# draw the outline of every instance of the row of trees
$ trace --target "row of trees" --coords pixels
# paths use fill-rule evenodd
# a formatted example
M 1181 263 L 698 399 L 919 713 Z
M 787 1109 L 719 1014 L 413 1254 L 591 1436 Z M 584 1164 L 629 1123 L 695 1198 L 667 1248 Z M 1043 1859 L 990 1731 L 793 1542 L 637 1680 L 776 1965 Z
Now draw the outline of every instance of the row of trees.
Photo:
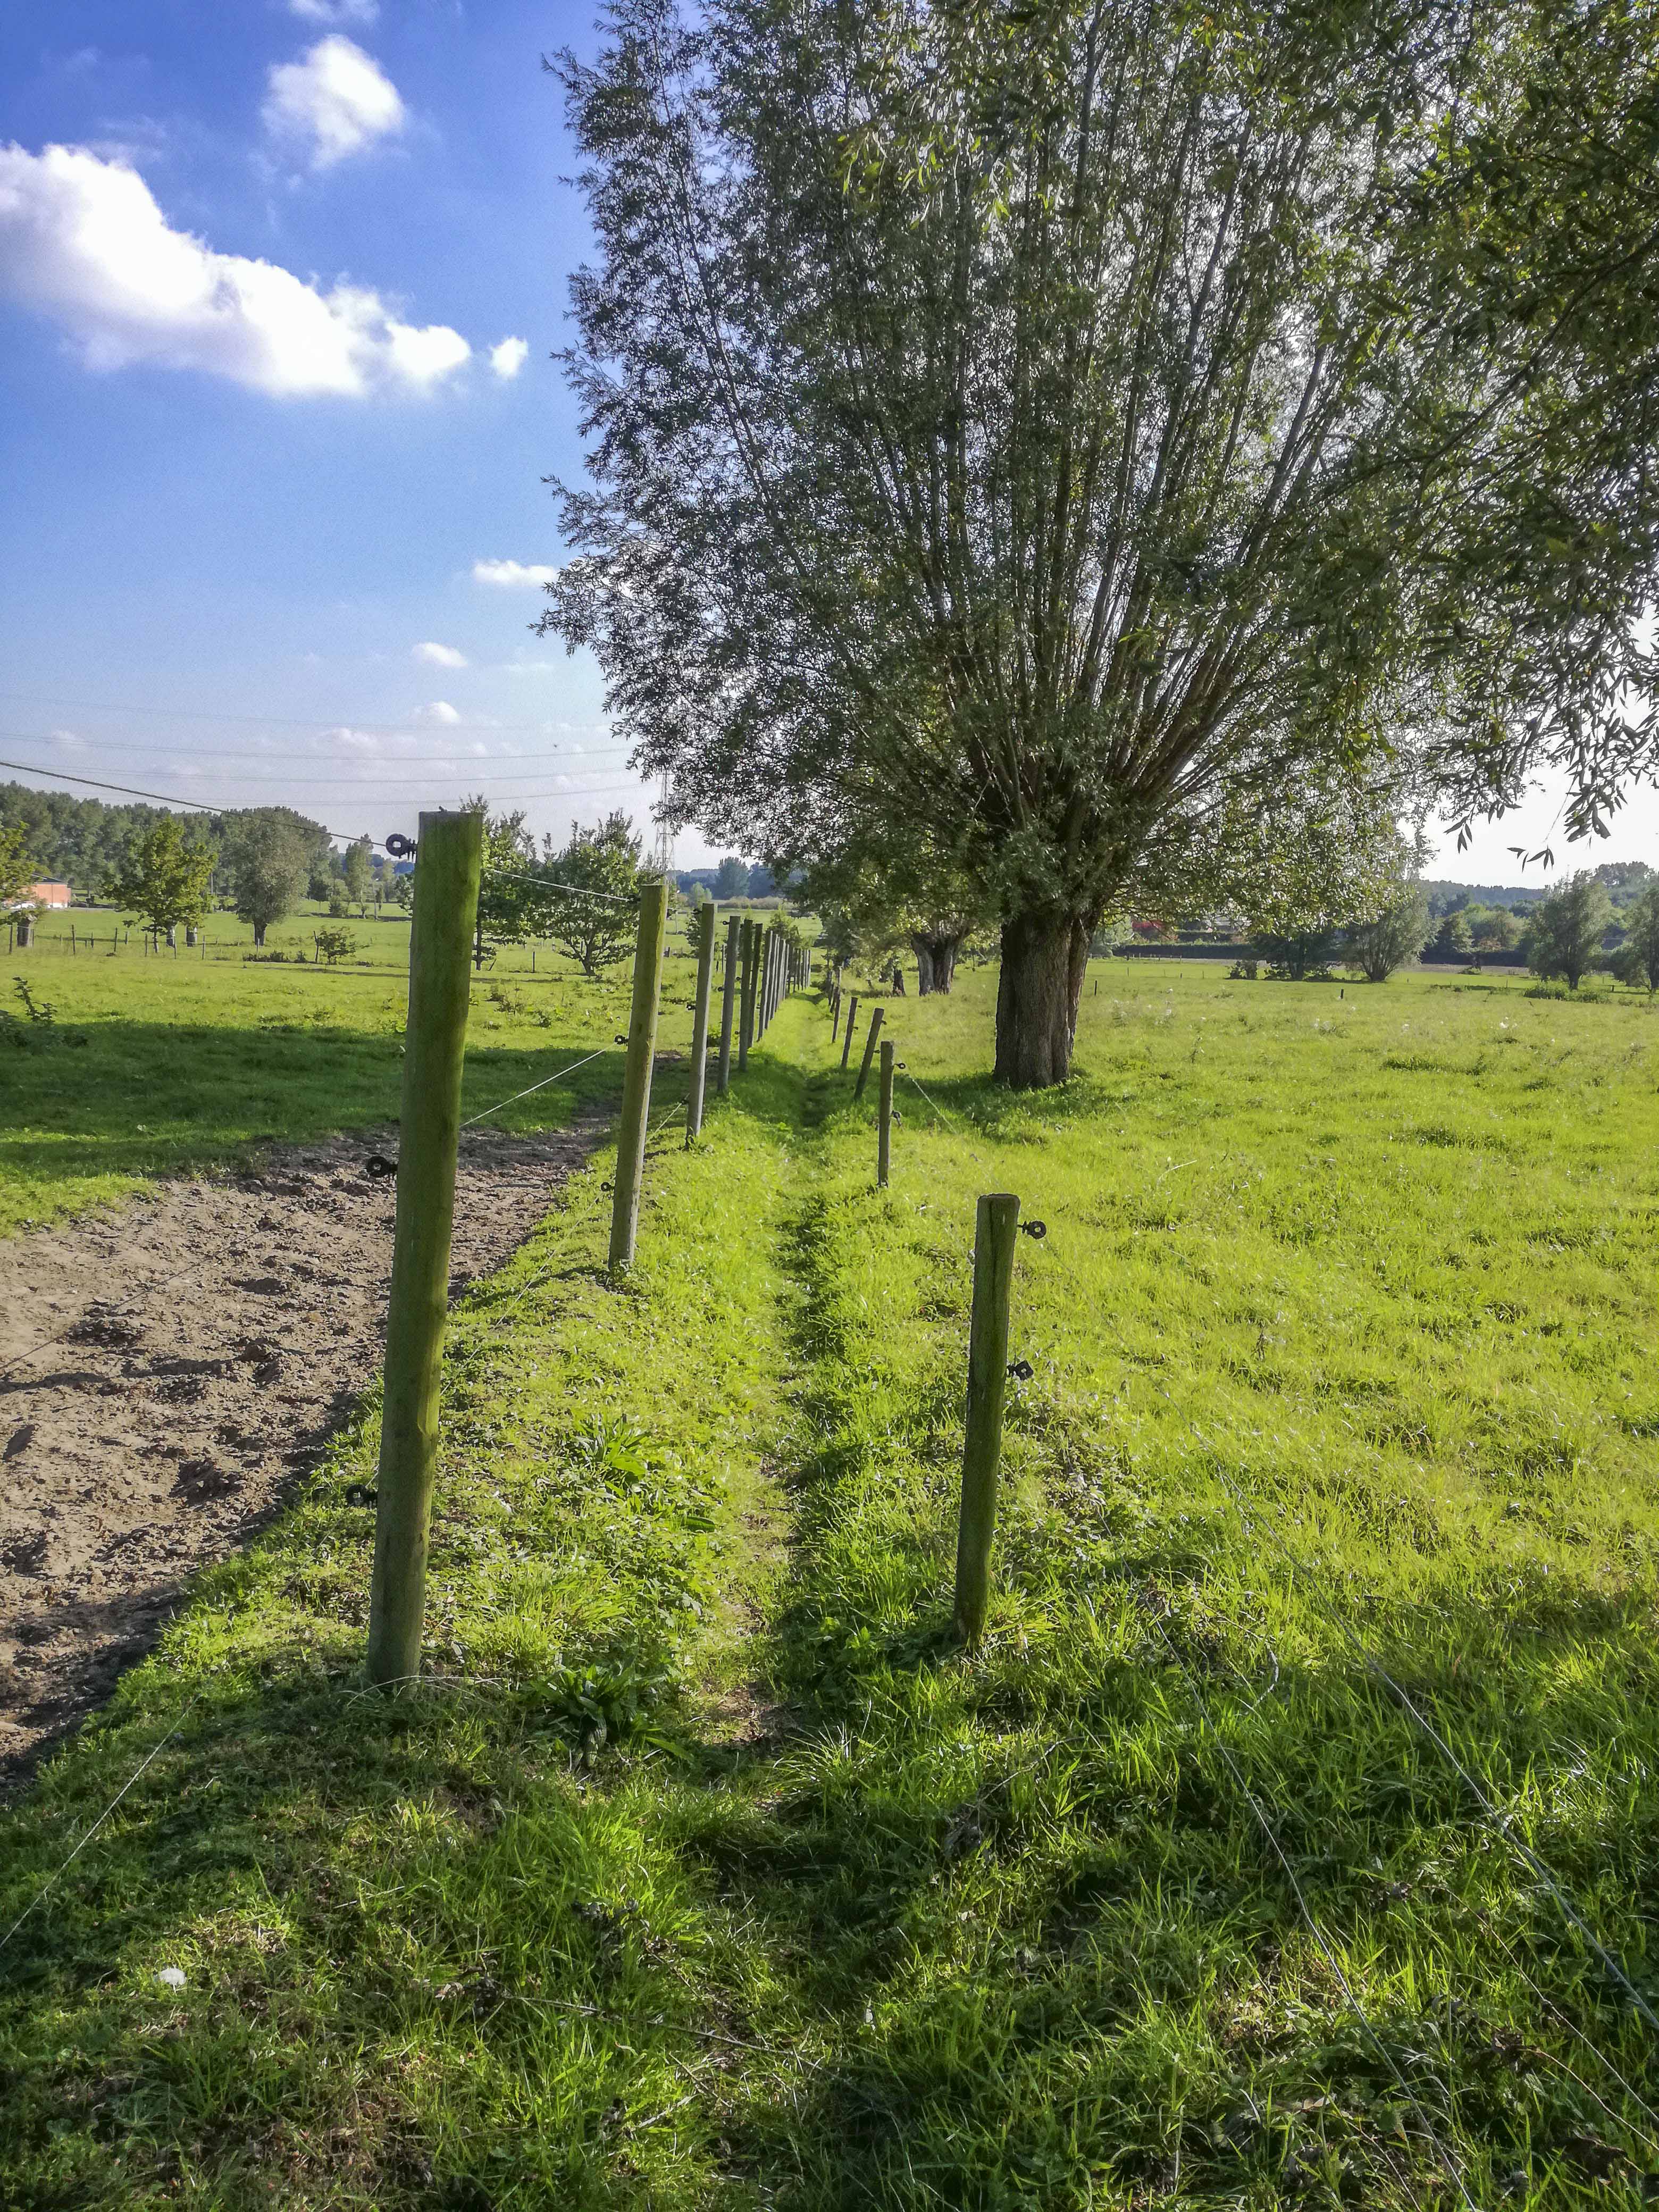
M 1293 872 L 1333 916 L 1376 907 L 1352 895 L 1399 820 L 1433 803 L 1462 825 L 1513 803 L 1540 766 L 1566 781 L 1568 835 L 1595 833 L 1659 755 L 1644 612 L 1659 586 L 1659 55 L 1647 12 L 1622 0 L 1431 0 L 1318 9 L 1138 0 L 866 9 L 748 0 L 615 0 L 599 58 L 562 65 L 598 250 L 574 284 L 574 380 L 591 437 L 587 477 L 562 500 L 573 558 L 553 583 L 546 627 L 597 652 L 640 768 L 672 775 L 678 815 L 840 894 L 870 875 L 906 915 L 990 921 L 1001 943 L 996 1073 L 1018 1086 L 1065 1075 L 1088 945 L 1104 915 L 1257 904 Z

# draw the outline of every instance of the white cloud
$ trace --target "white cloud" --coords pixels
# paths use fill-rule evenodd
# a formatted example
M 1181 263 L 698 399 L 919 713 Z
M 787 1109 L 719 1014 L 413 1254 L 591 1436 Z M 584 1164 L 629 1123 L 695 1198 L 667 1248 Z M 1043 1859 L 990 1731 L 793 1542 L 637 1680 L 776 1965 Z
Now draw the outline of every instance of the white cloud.
M 454 647 L 435 641 L 427 641 L 416 644 L 412 649 L 412 657 L 419 663 L 448 669 L 460 669 L 468 665 L 465 656 Z
M 461 717 L 458 710 L 449 702 L 441 700 L 433 702 L 421 710 L 421 718 L 446 726 L 455 726 L 460 722 Z
M 289 13 L 301 19 L 329 26 L 349 23 L 370 26 L 377 20 L 379 14 L 378 0 L 289 0 Z
M 313 169 L 328 167 L 404 127 L 407 114 L 399 94 L 373 58 L 349 40 L 335 33 L 320 40 L 297 61 L 271 68 L 263 118 L 273 135 L 307 142 Z
M 327 295 L 273 263 L 216 252 L 191 234 L 171 228 L 143 180 L 126 161 L 55 144 L 36 156 L 16 145 L 0 145 L 0 289 L 53 319 L 79 347 L 89 369 L 109 371 L 139 363 L 214 374 L 273 395 L 361 394 L 379 385 L 428 387 L 470 358 L 468 342 L 446 325 L 416 328 L 398 319 L 372 289 L 337 283 Z
M 491 349 L 489 354 L 490 366 L 495 375 L 504 380 L 510 380 L 517 377 L 528 356 L 529 348 L 527 343 L 520 337 L 509 337 Z
M 58 728 L 51 732 L 52 740 L 60 750 L 71 752 L 79 752 L 85 750 L 85 741 L 77 734 L 67 729 Z
M 512 559 L 476 560 L 471 571 L 474 581 L 506 588 L 514 588 L 544 586 L 555 580 L 560 572 L 556 567 L 536 564 L 524 564 Z

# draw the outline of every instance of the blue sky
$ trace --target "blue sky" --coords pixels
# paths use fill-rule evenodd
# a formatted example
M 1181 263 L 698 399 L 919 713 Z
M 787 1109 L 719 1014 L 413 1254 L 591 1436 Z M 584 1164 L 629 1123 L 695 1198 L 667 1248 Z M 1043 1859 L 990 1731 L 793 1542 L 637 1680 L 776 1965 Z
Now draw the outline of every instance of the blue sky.
M 0 755 L 230 805 L 287 800 L 349 833 L 410 828 L 414 811 L 483 787 L 556 832 L 621 802 L 641 816 L 647 799 L 606 726 L 595 666 L 529 633 L 542 601 L 530 571 L 563 553 L 545 475 L 580 471 L 574 409 L 550 353 L 565 340 L 566 278 L 586 249 L 559 91 L 541 55 L 593 42 L 589 8 L 433 0 L 59 0 L 7 9 L 0 24 L 0 473 L 9 523 L 0 544 Z M 681 835 L 682 866 L 706 857 L 699 838 Z
M 563 556 L 546 475 L 580 472 L 574 408 L 550 352 L 566 339 L 567 277 L 586 248 L 558 88 L 540 57 L 594 42 L 592 5 L 542 0 L 16 0 L 0 17 L 0 756 L 229 805 L 286 800 L 348 834 L 410 829 L 415 811 L 480 788 L 555 833 L 621 803 L 643 820 L 648 800 L 605 723 L 597 669 L 529 633 L 541 602 L 532 572 Z M 1560 793 L 1550 789 L 1458 856 L 1446 842 L 1436 872 L 1474 880 L 1520 880 L 1509 846 L 1549 840 Z M 1659 808 L 1643 793 L 1591 858 L 1659 857 Z M 681 866 L 712 857 L 691 831 L 677 842 Z

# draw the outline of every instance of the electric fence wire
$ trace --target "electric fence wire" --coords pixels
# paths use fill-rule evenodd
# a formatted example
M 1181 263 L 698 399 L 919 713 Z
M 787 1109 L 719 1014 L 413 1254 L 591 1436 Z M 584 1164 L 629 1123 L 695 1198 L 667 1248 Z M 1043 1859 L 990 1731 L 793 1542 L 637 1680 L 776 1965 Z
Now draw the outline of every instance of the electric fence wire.
M 612 1048 L 602 1046 L 577 1061 L 498 1102 L 459 1123 L 459 1132 L 470 1128 L 520 1100 L 557 1082 L 600 1057 Z
M 483 873 L 489 878 L 527 884 L 540 891 L 556 893 L 571 898 L 604 901 L 630 908 L 639 905 L 639 894 L 619 894 L 580 886 L 566 885 L 555 880 L 487 866 Z
M 1509 1816 L 1501 1816 L 1443 1738 L 1425 1721 L 1389 1673 L 1359 1642 L 1335 1606 L 1330 1607 L 1367 1669 L 1388 1684 L 1412 1718 L 1442 1750 L 1504 1841 L 1513 1844 L 1604 1967 L 1626 1991 L 1640 2017 L 1650 2026 L 1653 2013 L 1618 1960 L 1594 1936 L 1546 1864 L 1510 1828 Z M 1601 2046 L 1553 2002 L 1510 1946 L 1499 1936 L 1495 1938 L 1540 2007 L 1569 2031 L 1650 2121 L 1659 2124 L 1659 2117 L 1634 2088 Z M 1577 2082 L 1607 2116 L 1658 2149 L 1659 2139 L 1612 2110 L 1589 2083 L 1562 2059 L 1543 2051 L 1544 2059 Z M 1215 1469 L 1231 1495 L 1247 1532 L 1255 1536 L 1255 1527 L 1238 1492 L 1219 1466 Z M 1268 1529 L 1293 1573 L 1306 1567 L 1273 1528 Z
M 1547 1996 L 1515 1951 L 1496 1931 L 1487 1930 L 1488 1939 L 1497 1942 L 1540 2006 L 1575 2037 L 1649 2118 L 1659 2125 L 1659 2113 L 1655 2113 L 1598 2045 Z M 1583 2076 L 1556 2054 L 1540 2047 L 1534 2055 L 1578 2085 L 1610 2119 L 1659 2153 L 1659 2136 L 1632 2124 L 1627 2116 L 1616 2112 Z M 1273 1677 L 1265 1689 L 1239 1711 L 1239 1717 L 1249 1717 L 1279 1687 L 1282 1671 L 1277 1652 L 1267 1646 Z M 1231 1655 L 1224 1655 L 1231 1671 L 1246 1692 L 1255 1686 Z
M 1562 1914 L 1590 1948 L 1611 1978 L 1618 1984 L 1647 2026 L 1659 2033 L 1659 2014 L 1637 1987 L 1618 1957 L 1601 1942 L 1550 1868 L 1528 1842 L 1515 1832 L 1512 1815 L 1500 1814 L 1489 1795 L 1441 1731 L 1419 1709 L 1405 1689 L 1364 1644 L 1338 1604 L 1328 1608 L 1346 1640 L 1368 1672 L 1382 1682 L 1419 1730 L 1433 1744 L 1463 1783 L 1496 1834 L 1516 1853 L 1536 1880 L 1547 1889 Z M 1240 1491 L 1214 1455 L 1208 1462 L 1232 1498 L 1248 1534 L 1255 1537 L 1258 1532 Z M 1265 1528 L 1293 1573 L 1307 1567 L 1270 1521 Z
M 1441 2141 L 1428 2114 L 1370 2021 L 1311 1909 L 1298 1877 L 1261 1805 L 1223 1737 L 1197 1680 L 1156 1614 L 1150 1617 L 1154 1629 L 1186 1683 L 1202 1722 L 1285 1874 L 1302 1917 L 1339 1984 L 1347 2004 L 1402 2093 L 1469 2212 L 1480 2212 L 1461 2167 Z
M 152 1748 L 51 1875 L 46 1880 L 0 1938 L 0 1952 L 3 1950 L 32 1913 L 56 1886 L 76 1858 L 165 1747 L 179 1734 L 189 1715 L 205 1693 L 210 1684 L 204 1682 L 195 1690 L 167 1731 Z

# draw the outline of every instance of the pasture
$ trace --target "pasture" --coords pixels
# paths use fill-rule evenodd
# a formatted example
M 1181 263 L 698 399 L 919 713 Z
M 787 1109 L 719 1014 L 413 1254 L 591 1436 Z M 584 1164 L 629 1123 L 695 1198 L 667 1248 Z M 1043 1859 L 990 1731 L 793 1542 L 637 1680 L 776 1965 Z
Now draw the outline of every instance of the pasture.
M 690 1152 L 673 1127 L 652 1140 L 636 1268 L 606 1278 L 603 1152 L 452 1326 L 428 1617 L 433 1676 L 419 1700 L 380 1701 L 358 1687 L 374 1516 L 345 1498 L 375 1469 L 372 1401 L 249 1554 L 205 1574 L 156 1654 L 3 1817 L 0 1956 L 0 2200 L 22 2207 L 744 2208 L 1638 2205 L 1659 2170 L 1654 2035 L 1595 1947 L 1659 2003 L 1652 1897 L 1659 1841 L 1654 1207 L 1659 1139 L 1659 1014 L 1641 997 L 1536 998 L 1522 979 L 1401 977 L 1384 988 L 1231 981 L 1209 969 L 1094 965 L 1070 1085 L 1024 1098 L 987 1085 L 994 973 L 968 972 L 950 1000 L 886 1002 L 904 1067 L 891 1189 L 873 1188 L 874 1137 L 816 1001 L 791 1000 Z M 351 974 L 154 963 L 141 996 L 52 964 L 50 991 L 89 1042 L 6 1056 L 5 1190 L 38 1218 L 280 1133 L 386 1120 L 395 1102 L 398 992 Z M 990 1631 L 970 1656 L 948 1634 L 975 1194 L 1012 1189 L 1048 1232 L 1018 1252 L 1012 1352 L 1035 1370 L 1011 1399 Z M 509 1010 L 476 986 L 469 1111 L 613 1029 L 606 1004 L 553 978 Z M 663 1042 L 687 1035 L 690 963 L 672 969 Z M 509 1126 L 569 1113 L 574 1088 L 525 1100 Z M 583 1073 L 614 1087 L 621 1049 Z

